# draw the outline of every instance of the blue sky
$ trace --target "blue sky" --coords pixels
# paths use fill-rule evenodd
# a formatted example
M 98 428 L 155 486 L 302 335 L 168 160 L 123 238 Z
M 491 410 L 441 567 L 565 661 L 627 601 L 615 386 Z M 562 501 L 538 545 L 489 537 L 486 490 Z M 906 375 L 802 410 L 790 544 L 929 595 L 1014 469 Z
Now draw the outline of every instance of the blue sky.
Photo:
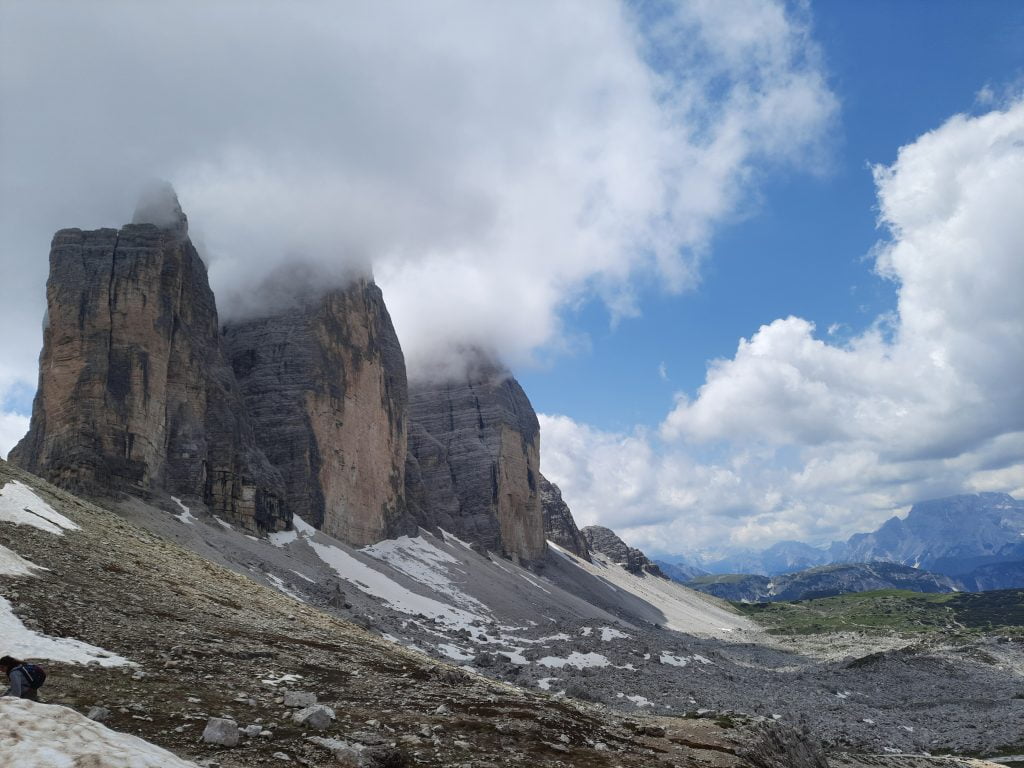
M 840 323 L 839 335 L 862 330 L 881 313 L 895 309 L 895 285 L 875 274 L 869 252 L 883 234 L 876 228 L 877 206 L 869 165 L 892 163 L 899 148 L 958 112 L 977 112 L 976 94 L 987 85 L 999 91 L 1024 79 L 1024 4 L 1017 2 L 928 0 L 811 3 L 813 34 L 821 49 L 830 86 L 840 100 L 839 128 L 828 139 L 829 164 L 819 176 L 788 170 L 763 172 L 751 205 L 716 233 L 702 267 L 700 286 L 681 295 L 669 295 L 652 285 L 645 290 L 641 316 L 611 324 L 605 307 L 596 299 L 567 314 L 570 326 L 589 341 L 573 355 L 548 358 L 543 367 L 520 366 L 517 375 L 539 412 L 566 414 L 606 430 L 625 430 L 636 424 L 657 427 L 680 389 L 692 394 L 703 384 L 708 360 L 733 355 L 739 338 L 748 337 L 762 324 L 792 314 L 812 320 L 823 337 L 831 325 Z M 669 380 L 659 377 L 660 364 L 665 364 Z

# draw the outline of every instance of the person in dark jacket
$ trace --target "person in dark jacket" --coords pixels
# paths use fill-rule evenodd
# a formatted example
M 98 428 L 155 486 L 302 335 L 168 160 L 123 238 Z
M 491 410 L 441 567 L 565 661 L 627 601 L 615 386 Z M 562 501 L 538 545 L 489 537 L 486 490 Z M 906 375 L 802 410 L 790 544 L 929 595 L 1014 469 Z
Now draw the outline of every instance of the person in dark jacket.
M 0 660 L 0 669 L 7 677 L 9 681 L 9 687 L 3 695 L 10 696 L 38 701 L 38 689 L 33 684 L 31 677 L 25 667 L 25 663 L 11 656 L 3 656 Z

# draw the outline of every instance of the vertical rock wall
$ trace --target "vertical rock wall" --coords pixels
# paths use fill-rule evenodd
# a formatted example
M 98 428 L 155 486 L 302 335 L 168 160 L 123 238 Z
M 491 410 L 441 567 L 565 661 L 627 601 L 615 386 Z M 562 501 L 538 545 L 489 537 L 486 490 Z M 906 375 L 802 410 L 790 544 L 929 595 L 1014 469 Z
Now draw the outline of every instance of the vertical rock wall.
M 329 534 L 357 547 L 415 530 L 404 509 L 407 390 L 404 358 L 379 288 L 370 281 L 358 280 L 351 285 L 272 316 L 233 324 L 225 328 L 224 337 L 259 443 L 272 464 L 282 472 L 293 512 Z
M 539 560 L 546 550 L 539 484 L 539 423 L 523 389 L 508 372 L 486 364 L 460 382 L 419 383 L 410 387 L 410 434 L 406 489 L 410 510 L 418 523 L 432 529 L 443 528 L 485 549 L 528 562 Z
M 139 493 L 161 489 L 177 495 L 202 499 L 211 509 L 252 531 L 281 529 L 289 524 L 280 478 L 258 450 L 235 383 L 220 346 L 217 314 L 205 267 L 188 238 L 185 218 L 170 192 L 170 217 L 160 226 L 142 222 L 115 229 L 58 231 L 52 242 L 47 297 L 47 322 L 40 362 L 40 379 L 29 432 L 10 454 L 10 460 L 61 485 L 90 493 L 101 493 L 113 488 Z

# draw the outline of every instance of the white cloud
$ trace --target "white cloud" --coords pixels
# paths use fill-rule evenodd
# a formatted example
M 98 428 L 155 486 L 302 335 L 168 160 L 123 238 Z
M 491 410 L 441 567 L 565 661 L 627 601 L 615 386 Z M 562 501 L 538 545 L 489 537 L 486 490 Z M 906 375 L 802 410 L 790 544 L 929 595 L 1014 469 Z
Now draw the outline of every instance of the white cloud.
M 56 227 L 116 225 L 126 220 L 136 188 L 152 175 L 173 181 L 206 257 L 222 310 L 237 313 L 265 301 L 256 290 L 284 264 L 303 257 L 334 277 L 372 261 L 413 370 L 424 370 L 453 348 L 483 345 L 514 364 L 566 343 L 559 311 L 584 296 L 601 296 L 615 317 L 637 312 L 637 284 L 653 277 L 672 291 L 691 286 L 714 226 L 740 212 L 759 170 L 781 163 L 812 166 L 836 104 L 821 74 L 805 17 L 774 0 L 735 3 L 689 2 L 641 12 L 612 0 L 507 3 L 452 0 L 439 4 L 232 3 L 24 3 L 5 6 L 0 32 L 0 166 L 0 233 L 18 267 L 0 289 L 12 327 L 32 328 L 41 314 L 48 238 Z M 21 334 L 2 363 L 30 382 L 39 340 L 35 332 Z
M 900 150 L 894 165 L 874 168 L 881 223 L 891 236 L 876 248 L 876 270 L 898 283 L 898 311 L 842 345 L 816 339 L 814 324 L 797 317 L 776 320 L 740 342 L 733 359 L 713 361 L 695 399 L 681 395 L 661 426 L 660 439 L 639 434 L 643 447 L 630 447 L 614 435 L 589 436 L 600 445 L 618 445 L 622 461 L 641 450 L 647 457 L 645 496 L 631 495 L 625 507 L 612 486 L 565 497 L 570 505 L 585 506 L 588 518 L 639 526 L 632 536 L 662 550 L 666 541 L 708 541 L 729 536 L 734 544 L 748 545 L 797 536 L 822 541 L 874 526 L 893 511 L 924 498 L 977 490 L 1024 492 L 1024 321 L 1020 295 L 1024 280 L 1024 221 L 1015 202 L 1024 199 L 1024 100 L 978 117 L 957 116 Z M 580 432 L 563 424 L 545 431 L 545 472 L 570 488 L 614 461 L 606 453 L 567 457 L 564 434 Z M 643 509 L 634 521 L 629 510 Z
M 0 411 L 0 458 L 6 458 L 7 454 L 28 430 L 29 420 L 25 415 L 12 412 Z

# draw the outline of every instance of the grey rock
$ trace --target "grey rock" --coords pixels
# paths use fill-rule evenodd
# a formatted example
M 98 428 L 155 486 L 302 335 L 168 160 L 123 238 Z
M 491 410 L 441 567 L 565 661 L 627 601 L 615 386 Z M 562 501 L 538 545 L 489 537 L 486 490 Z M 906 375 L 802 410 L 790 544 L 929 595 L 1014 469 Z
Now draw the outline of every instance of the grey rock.
M 236 722 L 233 720 L 222 718 L 209 718 L 207 724 L 202 735 L 202 742 L 229 747 L 235 747 L 240 741 L 241 733 Z
M 598 526 L 586 526 L 581 532 L 591 552 L 599 552 L 635 575 L 641 575 L 648 574 L 663 578 L 667 578 L 658 566 L 654 563 L 640 550 L 629 546 L 612 531 L 606 527 Z
M 535 413 L 525 393 L 508 371 L 482 358 L 458 381 L 421 381 L 410 383 L 410 406 L 409 451 L 406 469 L 406 499 L 415 522 L 433 531 L 443 528 L 477 547 L 526 562 L 540 561 L 546 550 L 539 484 L 539 425 Z
M 100 706 L 94 706 L 89 711 L 87 715 L 88 718 L 97 722 L 103 722 L 109 718 L 111 713 L 108 708 Z
M 290 521 L 280 477 L 258 449 L 238 389 L 221 347 L 217 312 L 205 266 L 187 235 L 187 223 L 175 200 L 160 203 L 173 214 L 164 227 L 145 222 L 92 231 L 69 229 L 58 231 L 52 240 L 47 295 L 48 319 L 40 361 L 40 376 L 29 432 L 11 452 L 9 460 L 65 488 L 102 496 L 125 491 L 143 495 L 155 490 L 201 500 L 212 510 L 251 532 L 284 529 Z
M 254 738 L 259 736 L 263 732 L 262 726 L 254 724 L 247 726 L 243 729 L 244 735 L 248 738 Z
M 284 706 L 298 708 L 304 708 L 317 704 L 317 697 L 315 693 L 304 691 L 289 691 L 284 694 L 283 702 Z
M 540 474 L 540 489 L 545 532 L 547 539 L 587 561 L 591 561 L 590 553 L 585 539 L 578 528 L 568 506 L 563 499 L 559 487 Z
M 300 710 L 292 715 L 292 720 L 298 724 L 318 730 L 322 730 L 328 727 L 335 718 L 335 713 L 331 708 L 321 704 L 316 704 Z
M 294 297 L 291 304 L 265 317 L 230 323 L 224 328 L 224 340 L 261 448 L 283 476 L 291 509 L 309 523 L 356 547 L 415 531 L 415 525 L 406 514 L 404 495 L 407 442 L 407 387 L 404 357 L 380 290 L 371 280 L 358 278 L 345 288 Z

